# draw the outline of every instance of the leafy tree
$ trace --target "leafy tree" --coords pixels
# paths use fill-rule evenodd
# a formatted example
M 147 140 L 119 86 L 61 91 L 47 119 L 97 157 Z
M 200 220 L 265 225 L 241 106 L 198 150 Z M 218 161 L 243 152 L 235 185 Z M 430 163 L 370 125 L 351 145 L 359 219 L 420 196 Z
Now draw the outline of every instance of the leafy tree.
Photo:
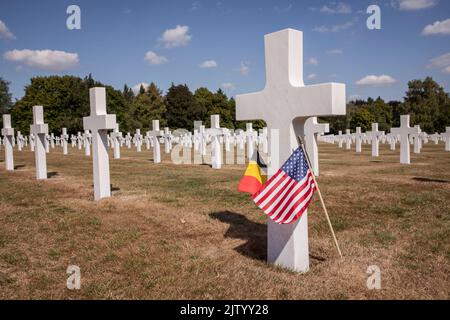
M 9 91 L 9 85 L 10 83 L 6 81 L 2 78 L 0 76 L 0 114 L 2 115 L 6 113 L 8 113 L 12 106 L 12 97 L 10 92 Z M 0 125 L 3 126 L 3 121 L 2 116 L 0 120 Z
M 407 114 L 411 114 L 411 119 L 413 124 L 420 124 L 422 129 L 427 132 L 444 131 L 445 129 L 445 125 L 449 123 L 450 119 L 450 101 L 448 93 L 445 92 L 442 86 L 435 82 L 430 76 L 423 80 L 413 80 L 408 83 L 408 90 L 404 99 L 404 110 Z
M 12 117 L 14 118 L 16 128 L 24 133 L 29 133 L 29 127 L 32 122 L 32 106 L 41 104 L 44 108 L 44 114 L 45 120 L 49 125 L 50 132 L 60 133 L 62 127 L 67 127 L 68 132 L 72 133 L 83 130 L 82 117 L 90 115 L 89 96 L 89 88 L 96 86 L 102 86 L 106 87 L 108 112 L 117 114 L 118 122 L 123 121 L 127 116 L 127 110 L 125 110 L 125 102 L 121 92 L 116 90 L 110 86 L 106 86 L 93 80 L 90 75 L 83 79 L 72 76 L 63 76 L 35 77 L 31 79 L 31 83 L 25 87 L 25 94 L 21 99 L 17 101 L 11 111 Z
M 363 132 L 371 130 L 371 124 L 375 122 L 375 116 L 369 111 L 367 107 L 358 107 L 351 110 L 353 111 L 350 120 L 350 128 L 355 129 L 353 128 L 360 127 L 361 127 L 362 132 Z
M 160 120 L 160 126 L 162 127 L 166 125 L 165 115 L 166 109 L 165 99 L 162 95 L 162 91 L 152 82 L 144 93 L 139 93 L 137 97 L 134 100 L 132 108 L 132 112 L 134 121 L 135 128 L 150 129 L 151 127 L 152 120 Z
M 174 129 L 193 129 L 193 122 L 200 119 L 204 116 L 202 107 L 198 105 L 192 93 L 186 84 L 176 86 L 172 84 L 167 93 L 166 98 L 167 108 L 166 117 L 168 126 Z

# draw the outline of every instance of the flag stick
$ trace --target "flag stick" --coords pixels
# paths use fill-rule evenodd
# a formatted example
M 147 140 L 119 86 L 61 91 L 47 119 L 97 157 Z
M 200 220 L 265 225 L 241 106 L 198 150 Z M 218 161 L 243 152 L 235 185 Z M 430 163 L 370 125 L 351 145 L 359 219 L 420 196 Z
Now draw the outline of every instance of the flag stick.
M 308 166 L 311 172 L 320 200 L 326 216 L 327 221 L 331 231 L 336 247 L 341 259 L 343 258 L 337 239 L 332 225 L 325 204 L 318 184 L 312 168 L 311 165 L 308 155 L 306 152 L 302 139 L 298 136 L 297 137 L 299 142 L 306 157 Z

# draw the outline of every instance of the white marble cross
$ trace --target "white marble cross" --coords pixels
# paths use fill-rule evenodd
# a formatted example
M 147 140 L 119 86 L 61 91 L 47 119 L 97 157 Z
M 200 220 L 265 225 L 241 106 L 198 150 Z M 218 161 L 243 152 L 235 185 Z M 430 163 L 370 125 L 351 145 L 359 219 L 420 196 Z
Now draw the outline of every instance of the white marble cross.
M 255 139 L 256 137 L 256 132 L 253 130 L 252 123 L 246 123 L 246 129 L 245 134 L 246 138 L 247 154 L 247 158 L 248 160 L 252 159 L 254 150 Z
M 45 138 L 48 133 L 48 124 L 44 124 L 44 115 L 42 106 L 33 106 L 33 125 L 30 126 L 30 132 L 34 134 L 35 138 L 35 157 L 36 175 L 37 179 L 47 179 L 47 170 L 46 157 L 45 142 Z
M 140 129 L 136 129 L 136 132 L 134 136 L 134 140 L 137 152 L 141 152 L 142 142 L 142 137 Z
M 111 136 L 113 140 L 114 156 L 113 154 L 114 159 L 120 159 L 120 146 L 121 148 L 120 141 L 119 141 L 122 136 L 122 134 L 119 130 L 119 125 L 117 122 L 113 132 Z
M 68 154 L 68 139 L 69 137 L 67 133 L 67 128 L 62 128 L 62 135 L 60 137 L 62 142 L 63 150 L 63 154 L 66 155 Z
M 277 32 L 265 35 L 266 83 L 265 88 L 259 92 L 236 96 L 236 120 L 265 120 L 269 131 L 269 145 L 270 157 L 268 169 L 268 174 L 273 175 L 281 166 L 298 146 L 297 135 L 304 135 L 304 125 L 307 118 L 315 116 L 344 115 L 346 110 L 346 102 L 345 85 L 337 83 L 320 84 L 305 86 L 303 79 L 303 32 L 292 29 L 285 29 Z M 294 224 L 280 225 L 268 219 L 268 247 L 267 257 L 270 262 L 298 271 L 306 272 L 309 268 L 309 255 L 308 236 L 307 211 Z M 274 141 L 273 129 L 278 130 L 278 141 Z
M 441 134 L 445 141 L 445 151 L 450 151 L 450 127 L 446 127 L 446 131 L 443 133 L 441 133 Z
M 94 200 L 99 200 L 103 198 L 111 196 L 110 174 L 109 165 L 109 158 L 107 144 L 107 131 L 116 128 L 116 114 L 107 114 L 106 105 L 106 92 L 104 87 L 95 87 L 90 89 L 90 117 L 83 117 L 83 125 L 85 130 L 90 130 L 92 135 L 93 159 Z
M 346 129 L 345 140 L 346 144 L 346 148 L 344 149 L 349 150 L 351 149 L 352 138 L 351 131 L 350 129 Z
M 400 136 L 400 164 L 410 164 L 410 147 L 409 138 L 411 134 L 418 133 L 418 128 L 415 127 L 413 128 L 410 127 L 410 115 L 401 115 L 400 124 L 400 128 L 391 128 L 391 133 L 396 134 L 394 135 Z
M 356 127 L 355 139 L 356 151 L 357 153 L 361 153 L 362 149 L 361 147 L 362 145 L 362 139 L 364 135 L 363 133 L 362 135 L 361 127 Z
M 165 127 L 164 130 L 164 135 L 163 133 L 164 141 L 165 153 L 168 154 L 171 152 L 172 146 L 172 140 L 173 136 L 171 132 L 170 131 L 169 127 Z
M 90 156 L 91 154 L 91 141 L 92 135 L 89 130 L 85 130 L 84 134 L 83 135 L 83 141 L 85 150 L 85 154 L 86 156 Z
M 413 148 L 415 154 L 419 154 L 421 149 L 421 130 L 420 125 L 415 125 L 414 128 L 417 131 L 410 135 L 413 140 L 414 150 Z
M 159 137 L 163 136 L 163 132 L 160 130 L 159 121 L 160 120 L 152 120 L 152 131 L 147 131 L 147 135 L 152 137 L 153 139 L 153 157 L 154 163 L 160 163 L 161 161 L 161 157 L 160 144 Z
M 311 117 L 306 120 L 305 125 L 305 139 L 306 151 L 310 160 L 314 175 L 319 176 L 319 161 L 318 150 L 317 139 L 320 134 L 329 132 L 329 123 L 318 123 L 317 117 Z
M 206 129 L 206 134 L 211 136 L 212 140 L 211 145 L 212 151 L 211 149 L 212 155 L 211 160 L 213 169 L 220 169 L 222 165 L 222 147 L 219 140 L 219 136 L 223 136 L 224 130 L 220 126 L 220 115 L 211 115 L 211 128 Z
M 81 150 L 82 149 L 83 139 L 81 132 L 77 132 L 77 145 L 79 150 Z
M 3 114 L 3 123 L 2 136 L 4 137 L 3 144 L 4 142 L 5 156 L 5 169 L 8 171 L 14 171 L 14 163 L 13 148 L 12 139 L 14 135 L 14 130 L 11 126 L 11 115 L 7 114 Z
M 372 152 L 372 156 L 374 157 L 378 157 L 379 155 L 379 143 L 380 137 L 384 135 L 384 131 L 378 131 L 378 123 L 372 123 L 372 131 L 367 132 L 367 135 L 371 138 Z

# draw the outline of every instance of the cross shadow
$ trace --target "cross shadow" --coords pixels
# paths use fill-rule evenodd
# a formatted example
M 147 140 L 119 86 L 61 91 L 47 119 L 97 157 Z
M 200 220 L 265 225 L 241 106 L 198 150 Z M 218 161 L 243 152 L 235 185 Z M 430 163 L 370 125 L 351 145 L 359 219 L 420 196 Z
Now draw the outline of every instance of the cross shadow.
M 111 190 L 111 192 L 119 191 L 122 190 L 118 187 L 115 187 L 111 184 L 110 186 Z
M 450 181 L 449 180 L 437 179 L 422 177 L 414 177 L 411 179 L 418 181 L 425 182 L 429 182 L 446 183 L 450 183 Z
M 15 167 L 14 165 L 14 170 L 21 169 L 19 168 L 23 168 L 27 165 L 16 165 Z
M 243 239 L 247 242 L 233 249 L 243 255 L 256 260 L 266 261 L 267 255 L 267 229 L 266 224 L 256 223 L 248 219 L 243 215 L 239 213 L 228 211 L 224 211 L 220 212 L 215 212 L 210 214 L 210 217 L 230 225 L 224 236 L 227 238 Z
M 50 178 L 48 179 L 59 176 L 59 173 L 57 172 L 48 172 L 47 174 L 47 178 Z

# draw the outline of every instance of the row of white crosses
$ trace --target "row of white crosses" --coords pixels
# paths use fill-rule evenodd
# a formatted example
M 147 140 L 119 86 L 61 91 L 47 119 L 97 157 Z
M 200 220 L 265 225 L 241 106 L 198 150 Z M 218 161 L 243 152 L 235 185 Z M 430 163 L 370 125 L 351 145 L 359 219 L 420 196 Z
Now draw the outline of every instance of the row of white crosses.
M 396 143 L 400 141 L 400 164 L 410 164 L 410 145 L 414 146 L 413 153 L 420 153 L 423 143 L 427 143 L 430 139 L 437 145 L 441 139 L 445 142 L 445 150 L 450 152 L 450 127 L 447 127 L 445 132 L 440 134 L 437 133 L 430 135 L 422 131 L 419 125 L 415 125 L 414 127 L 410 127 L 410 115 L 402 115 L 400 119 L 400 128 L 391 128 L 391 132 L 388 134 L 378 130 L 378 123 L 372 123 L 372 130 L 362 134 L 360 126 L 356 128 L 356 132 L 352 134 L 347 130 L 344 136 L 340 130 L 338 135 L 330 135 L 321 137 L 321 140 L 331 143 L 338 141 L 340 147 L 342 147 L 342 142 L 345 141 L 347 145 L 345 149 L 350 149 L 349 144 L 354 140 L 356 144 L 356 152 L 361 153 L 361 146 L 364 141 L 371 144 L 373 157 L 379 157 L 379 142 L 389 143 L 391 150 L 395 150 Z

